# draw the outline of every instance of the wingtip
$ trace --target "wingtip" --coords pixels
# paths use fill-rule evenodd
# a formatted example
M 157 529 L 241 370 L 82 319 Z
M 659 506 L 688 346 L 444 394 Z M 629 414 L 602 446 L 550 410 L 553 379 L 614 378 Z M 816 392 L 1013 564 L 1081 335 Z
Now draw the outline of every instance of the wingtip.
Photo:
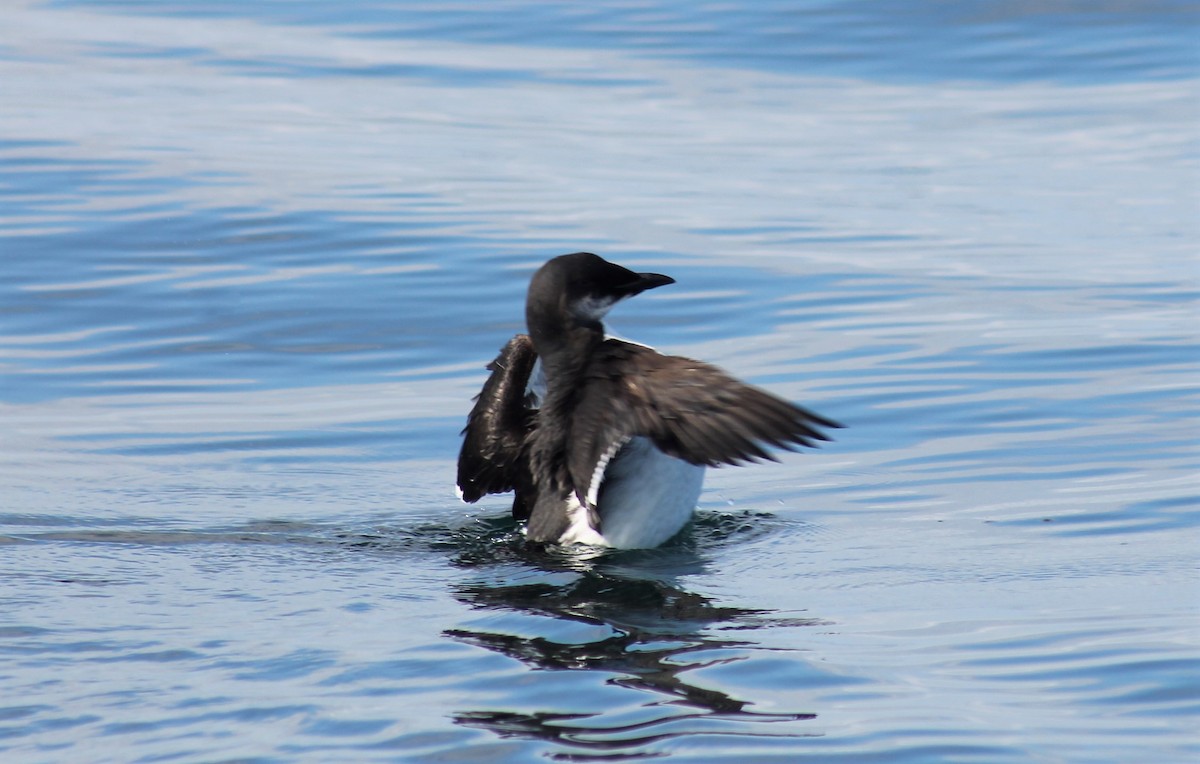
M 484 495 L 476 489 L 471 489 L 469 492 L 459 485 L 455 485 L 454 490 L 457 498 L 465 504 L 472 504 L 478 501 Z

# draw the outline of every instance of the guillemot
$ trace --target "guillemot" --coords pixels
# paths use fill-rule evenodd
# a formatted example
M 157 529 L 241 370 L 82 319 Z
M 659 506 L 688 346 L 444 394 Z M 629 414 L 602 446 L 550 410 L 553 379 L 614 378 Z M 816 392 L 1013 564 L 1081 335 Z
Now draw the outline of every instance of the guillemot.
M 471 504 L 487 494 L 514 492 L 513 516 L 525 521 L 529 541 L 566 544 L 580 543 L 629 549 L 655 547 L 675 536 L 691 518 L 699 496 L 705 468 L 774 459 L 765 447 L 791 449 L 830 439 L 817 428 L 841 428 L 840 424 L 737 380 L 712 365 L 682 357 L 661 354 L 647 346 L 607 336 L 601 320 L 617 302 L 675 281 L 664 274 L 635 272 L 582 251 L 549 259 L 532 277 L 526 303 L 527 334 L 516 334 L 487 367 L 491 372 L 469 415 L 458 462 L 457 487 L 460 498 Z

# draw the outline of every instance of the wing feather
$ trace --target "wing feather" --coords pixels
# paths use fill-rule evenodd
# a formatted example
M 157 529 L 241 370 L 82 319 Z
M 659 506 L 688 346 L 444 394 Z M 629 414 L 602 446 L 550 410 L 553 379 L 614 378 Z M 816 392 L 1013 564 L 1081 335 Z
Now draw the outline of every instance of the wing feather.
M 715 366 L 683 357 L 662 355 L 647 347 L 611 339 L 602 344 L 589 365 L 580 390 L 572 441 L 568 446 L 568 470 L 581 498 L 596 492 L 592 484 L 594 466 L 614 445 L 634 436 L 649 437 L 661 451 L 696 465 L 716 466 L 776 459 L 768 448 L 793 450 L 830 440 L 819 428 L 838 428 L 842 425 L 731 377 Z
M 463 431 L 464 439 L 458 460 L 457 485 L 464 501 L 475 502 L 484 495 L 510 491 L 521 485 L 523 465 L 522 450 L 533 423 L 534 410 L 526 406 L 526 390 L 537 356 L 528 335 L 519 334 L 509 341 L 487 368 L 492 372 L 475 401 Z

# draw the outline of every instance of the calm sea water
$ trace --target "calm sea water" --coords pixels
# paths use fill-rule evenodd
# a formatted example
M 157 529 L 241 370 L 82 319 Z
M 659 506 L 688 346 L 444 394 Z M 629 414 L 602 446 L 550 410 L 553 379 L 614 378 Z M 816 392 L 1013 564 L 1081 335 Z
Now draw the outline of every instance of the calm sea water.
M 1186 762 L 1200 757 L 1200 352 L 1200 6 L 1193 2 L 904 3 L 824 2 L 455 3 L 9 0 L 0 11 L 0 751 L 3 762 L 673 761 L 968 762 Z M 703 358 L 850 425 L 827 448 L 770 465 L 711 471 L 697 520 L 668 548 L 630 553 L 526 550 L 501 498 L 466 507 L 451 492 L 459 429 L 492 355 L 521 326 L 526 279 L 545 257 L 585 248 L 679 282 L 619 308 L 614 328 L 667 351 Z

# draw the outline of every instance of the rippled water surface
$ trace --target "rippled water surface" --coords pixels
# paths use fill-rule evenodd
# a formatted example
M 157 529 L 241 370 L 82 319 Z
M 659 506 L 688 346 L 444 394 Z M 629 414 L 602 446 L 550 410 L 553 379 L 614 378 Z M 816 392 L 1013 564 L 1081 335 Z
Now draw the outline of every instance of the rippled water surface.
M 1200 314 L 1199 7 L 1191 2 L 1008 3 L 389 3 L 13 0 L 0 11 L 0 756 L 5 762 L 456 761 L 1186 762 L 1200 757 L 1200 478 Z M 584 248 L 679 281 L 618 308 L 615 329 L 668 351 L 703 358 L 850 425 L 826 448 L 771 465 L 710 471 L 697 520 L 667 548 L 626 553 L 526 549 L 501 497 L 466 507 L 451 492 L 459 429 L 491 355 L 522 325 L 523 292 L 532 269 L 548 256 Z

